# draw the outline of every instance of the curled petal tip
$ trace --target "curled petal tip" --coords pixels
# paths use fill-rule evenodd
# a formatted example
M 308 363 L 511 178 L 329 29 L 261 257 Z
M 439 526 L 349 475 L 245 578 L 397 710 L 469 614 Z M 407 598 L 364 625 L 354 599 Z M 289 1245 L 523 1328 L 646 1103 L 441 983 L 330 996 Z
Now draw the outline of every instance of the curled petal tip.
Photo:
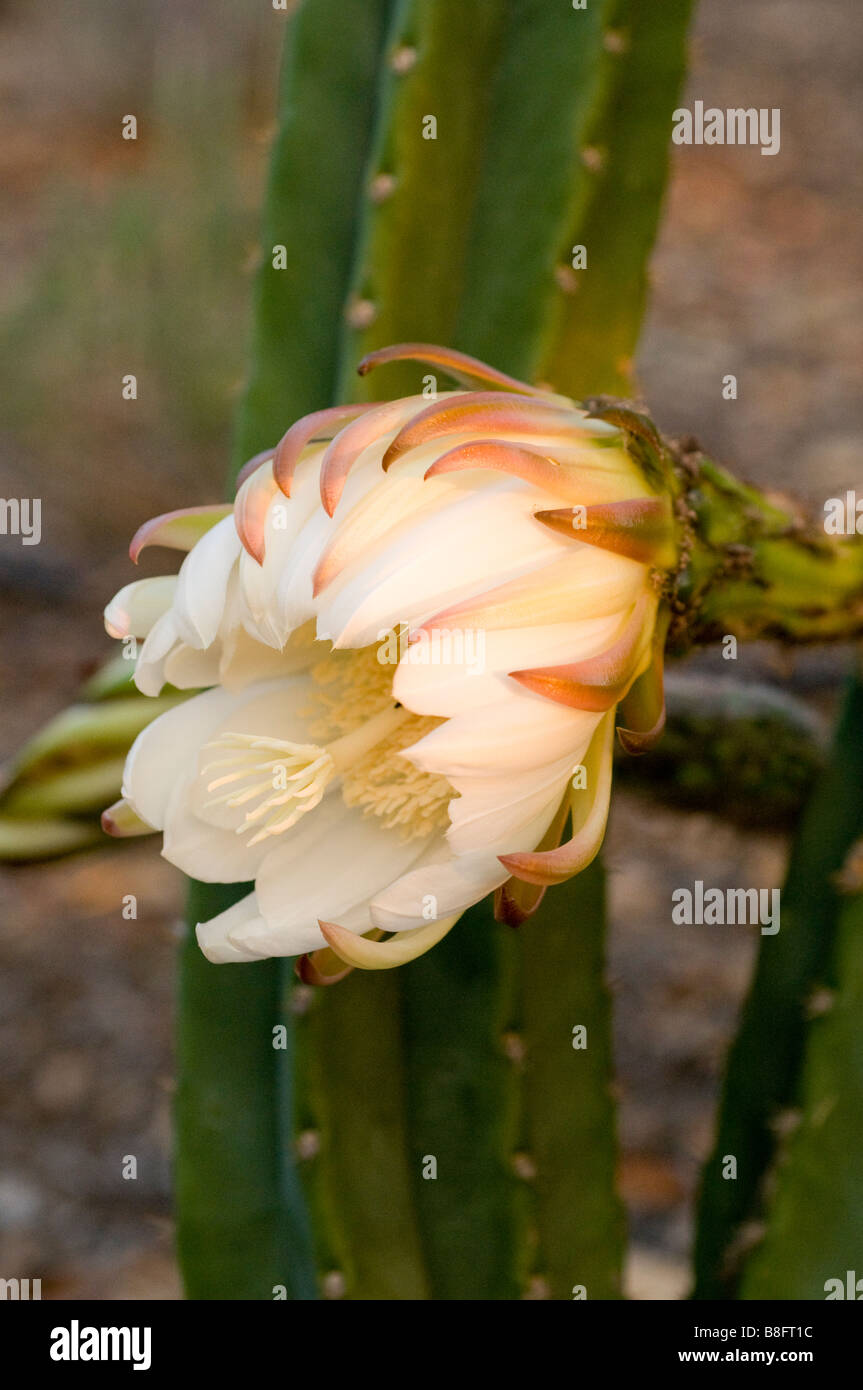
M 143 820 L 133 809 L 129 802 L 122 798 L 101 813 L 101 828 L 107 834 L 116 838 L 124 838 L 153 833 L 153 827 Z
M 540 887 L 524 884 L 514 878 L 509 880 L 496 890 L 494 897 L 494 918 L 499 923 L 516 929 L 532 917 L 539 907 L 546 892 L 545 886 Z M 522 890 L 531 889 L 531 896 L 527 897 L 527 892 L 512 891 L 517 883 Z
M 536 913 L 545 895 L 546 884 L 539 885 L 514 877 L 508 880 L 496 890 L 494 901 L 495 921 L 517 928 Z M 541 855 L 559 847 L 565 826 L 570 813 L 570 795 L 565 795 L 535 852 Z
M 332 407 L 313 412 L 292 424 L 277 445 L 273 455 L 273 474 L 277 487 L 290 498 L 293 477 L 303 449 L 316 439 L 328 440 L 344 425 L 358 416 L 377 407 L 377 402 Z
M 389 431 L 404 421 L 407 416 L 417 413 L 415 397 L 374 405 L 358 417 L 351 420 L 334 437 L 323 456 L 320 475 L 320 493 L 324 509 L 329 516 L 333 516 L 350 473 L 363 451 Z
M 574 487 L 572 476 L 559 464 L 539 450 L 494 439 L 480 439 L 456 446 L 443 454 L 426 470 L 423 478 L 427 479 L 451 473 L 475 469 L 504 472 L 549 493 L 566 496 Z
M 358 374 L 363 377 L 380 365 L 407 360 L 420 362 L 440 369 L 453 379 L 471 387 L 479 383 L 515 393 L 534 396 L 542 396 L 542 390 L 499 371 L 478 359 L 457 350 L 426 343 L 411 342 L 392 345 L 367 354 L 360 362 L 357 368 Z
M 556 432 L 576 417 L 573 407 L 561 402 L 498 391 L 470 391 L 436 401 L 411 419 L 397 434 L 383 456 L 382 463 L 385 471 L 399 458 L 417 446 L 454 433 L 482 436 L 503 431 L 531 436 Z
M 652 632 L 652 625 L 648 620 L 650 598 L 644 594 L 636 603 L 622 632 L 606 650 L 578 662 L 556 666 L 532 668 L 510 672 L 510 677 L 527 689 L 556 703 L 588 712 L 605 712 L 617 705 L 629 689 L 644 657 Z
M 599 723 L 586 756 L 587 786 L 583 791 L 573 792 L 570 798 L 573 825 L 570 839 L 556 847 L 513 853 L 499 856 L 500 861 L 514 877 L 524 883 L 544 887 L 562 883 L 585 869 L 598 854 L 604 837 L 610 802 L 612 775 L 612 751 L 614 731 L 614 717 L 608 712 Z
M 395 934 L 386 941 L 374 940 L 350 932 L 339 925 L 321 920 L 318 924 L 323 935 L 334 954 L 347 965 L 366 970 L 391 969 L 417 958 L 432 948 L 451 930 L 458 918 L 458 914 L 426 926 Z
M 650 665 L 633 685 L 621 705 L 621 713 L 625 723 L 616 730 L 623 749 L 631 754 L 640 754 L 649 751 L 661 737 L 666 723 L 666 709 L 664 687 L 664 646 L 670 619 L 670 611 L 663 604 L 658 614 L 653 636 L 653 652 Z
M 558 534 L 643 563 L 661 567 L 674 561 L 673 533 L 670 503 L 666 498 L 631 498 L 617 502 L 562 509 L 542 510 L 534 513 L 535 519 Z
M 186 551 L 190 550 L 209 529 L 230 514 L 231 504 L 214 504 L 206 506 L 177 510 L 160 515 L 145 522 L 137 530 L 130 543 L 129 554 L 132 561 L 137 564 L 141 551 L 150 546 L 159 546 Z
M 238 490 L 234 505 L 234 516 L 237 533 L 245 550 L 259 565 L 263 565 L 266 549 L 266 521 L 270 505 L 278 490 L 271 469 L 265 469 L 251 474 Z
M 664 730 L 666 721 L 666 715 L 664 707 L 661 716 L 649 730 L 637 730 L 618 726 L 617 733 L 620 744 L 628 754 L 637 755 L 648 752 L 660 739 Z
M 326 987 L 338 983 L 353 972 L 353 966 L 345 966 L 331 950 L 324 948 L 317 951 L 305 954 L 297 958 L 294 965 L 294 972 L 299 981 L 304 984 L 317 987 Z

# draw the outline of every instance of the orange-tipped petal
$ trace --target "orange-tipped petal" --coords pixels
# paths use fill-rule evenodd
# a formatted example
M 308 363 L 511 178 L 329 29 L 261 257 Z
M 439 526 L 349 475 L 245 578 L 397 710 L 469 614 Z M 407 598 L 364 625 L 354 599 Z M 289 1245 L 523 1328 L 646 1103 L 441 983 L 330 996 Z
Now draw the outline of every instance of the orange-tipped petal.
M 265 556 L 265 524 L 270 505 L 278 490 L 270 467 L 252 473 L 241 486 L 235 498 L 234 515 L 237 532 L 245 550 L 261 565 Z
M 480 469 L 505 472 L 551 494 L 574 500 L 584 496 L 584 482 L 573 472 L 538 450 L 493 439 L 482 439 L 459 445 L 442 454 L 429 468 L 424 475 L 426 479 L 465 470 Z
M 320 490 L 323 506 L 328 515 L 332 516 L 342 493 L 349 472 L 364 449 L 416 411 L 415 401 L 396 400 L 378 406 L 366 414 L 352 421 L 336 435 L 326 450 L 321 465 Z
M 366 970 L 391 969 L 406 963 L 424 954 L 440 941 L 454 926 L 460 914 L 411 930 L 397 933 L 385 941 L 375 941 L 353 934 L 337 924 L 320 921 L 319 926 L 330 948 L 341 961 L 353 967 Z
M 552 624 L 579 618 L 590 618 L 608 616 L 634 603 L 643 582 L 641 572 L 623 573 L 579 591 L 577 611 L 574 611 L 572 567 L 569 556 L 533 572 L 506 582 L 439 612 L 425 622 L 422 628 L 412 629 L 415 635 L 435 628 L 495 630 Z
M 116 838 L 125 838 L 155 833 L 153 827 L 143 820 L 125 799 L 121 799 L 102 812 L 101 825 L 105 833 Z
M 535 513 L 535 519 L 559 534 L 644 563 L 662 567 L 673 563 L 674 557 L 671 509 L 667 499 L 645 497 L 569 509 L 544 510 Z
M 264 463 L 271 460 L 274 454 L 274 449 L 270 448 L 260 452 L 247 461 L 240 470 L 236 478 L 235 491 L 238 491 L 245 481 Z
M 526 883 L 544 887 L 562 883 L 587 867 L 599 851 L 604 837 L 610 802 L 614 729 L 614 715 L 610 711 L 601 720 L 585 759 L 586 787 L 571 794 L 573 833 L 569 840 L 555 849 L 521 852 L 499 856 L 501 862 L 514 877 Z
M 358 365 L 358 374 L 363 377 L 380 365 L 408 360 L 414 360 L 440 369 L 453 379 L 470 387 L 479 383 L 522 394 L 535 395 L 545 394 L 537 388 L 516 379 L 489 366 L 478 359 L 453 349 L 422 343 L 402 343 L 377 350 L 365 356 Z
M 494 900 L 494 913 L 496 921 L 515 928 L 530 918 L 538 910 L 546 891 L 546 886 L 528 883 L 516 878 L 510 878 L 496 890 Z M 564 798 L 548 829 L 537 847 L 538 853 L 559 847 L 565 825 L 570 812 L 570 801 L 568 793 Z
M 470 433 L 480 435 L 505 432 L 535 436 L 559 431 L 569 424 L 575 425 L 580 418 L 571 406 L 553 403 L 541 398 L 520 396 L 499 392 L 469 392 L 435 402 L 417 415 L 399 432 L 384 454 L 383 465 L 385 470 L 412 448 L 454 433 Z
M 315 439 L 330 439 L 344 425 L 364 412 L 376 408 L 374 403 L 342 405 L 313 412 L 292 424 L 279 442 L 273 454 L 273 474 L 278 487 L 286 496 L 290 496 L 291 484 L 296 467 L 303 449 Z
M 189 551 L 210 528 L 230 514 L 231 504 L 214 504 L 207 506 L 177 510 L 160 515 L 144 523 L 136 532 L 131 542 L 129 552 L 131 560 L 136 564 L 143 549 L 153 545 L 185 551 Z
M 621 704 L 621 714 L 626 724 L 618 726 L 617 732 L 621 745 L 630 754 L 644 753 L 654 746 L 661 736 L 666 724 L 666 710 L 664 690 L 664 645 L 670 618 L 669 610 L 663 609 L 658 616 L 653 637 L 653 651 L 651 663 L 647 669 L 634 683 Z
M 619 637 L 605 650 L 580 662 L 509 672 L 510 676 L 524 687 L 557 703 L 580 710 L 598 712 L 609 710 L 621 700 L 638 672 L 638 666 L 644 655 L 647 635 L 651 630 L 647 622 L 649 598 L 644 594 L 639 600 Z

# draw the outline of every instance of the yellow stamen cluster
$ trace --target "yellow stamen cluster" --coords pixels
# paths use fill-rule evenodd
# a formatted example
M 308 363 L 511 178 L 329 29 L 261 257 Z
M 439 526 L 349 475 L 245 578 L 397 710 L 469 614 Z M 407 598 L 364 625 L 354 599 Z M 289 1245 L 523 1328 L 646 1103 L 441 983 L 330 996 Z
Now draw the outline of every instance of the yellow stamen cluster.
M 456 794 L 446 778 L 419 770 L 400 753 L 439 725 L 441 721 L 435 718 L 423 718 L 406 712 L 406 718 L 399 728 L 353 765 L 343 777 L 342 789 L 345 802 L 350 806 L 362 806 L 365 814 L 379 816 L 386 828 L 396 828 L 404 839 L 425 838 L 435 830 L 444 831 L 449 823 L 448 804 Z
M 199 771 L 209 797 L 202 807 L 237 813 L 236 834 L 253 831 L 249 846 L 287 831 L 320 803 L 331 785 L 339 781 L 346 805 L 359 807 L 408 839 L 424 837 L 448 825 L 447 805 L 455 793 L 445 778 L 421 772 L 399 754 L 437 726 L 441 720 L 416 716 L 392 700 L 392 665 L 379 662 L 377 647 L 353 651 L 333 651 L 310 669 L 316 692 L 305 714 L 309 732 L 319 742 L 302 744 L 274 737 L 226 732 L 205 746 Z

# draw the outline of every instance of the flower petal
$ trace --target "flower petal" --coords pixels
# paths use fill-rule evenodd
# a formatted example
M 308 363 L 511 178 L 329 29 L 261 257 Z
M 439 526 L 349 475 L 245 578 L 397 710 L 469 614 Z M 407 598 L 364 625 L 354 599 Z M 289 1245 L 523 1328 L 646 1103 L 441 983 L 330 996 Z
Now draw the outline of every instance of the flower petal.
M 617 734 L 623 748 L 632 755 L 648 751 L 660 738 L 665 726 L 666 712 L 664 689 L 664 646 L 670 618 L 669 609 L 662 609 L 654 630 L 651 662 L 647 669 L 634 683 L 621 704 L 621 715 L 626 722 L 625 726 L 618 725 Z
M 101 825 L 104 832 L 112 837 L 121 838 L 133 837 L 153 833 L 154 828 L 140 817 L 127 800 L 120 799 L 101 813 Z
M 175 575 L 152 577 L 130 583 L 118 592 L 104 610 L 105 627 L 110 636 L 120 640 L 130 635 L 141 638 L 147 636 L 159 618 L 170 609 L 175 591 L 177 580 Z
M 653 624 L 647 618 L 653 601 L 645 594 L 637 603 L 618 637 L 605 651 L 585 659 L 562 665 L 510 672 L 512 678 L 528 689 L 548 699 L 572 708 L 597 712 L 609 709 L 618 703 L 637 675 L 649 643 Z
M 229 935 L 235 928 L 254 922 L 258 916 L 256 894 L 252 892 L 215 917 L 196 925 L 196 934 L 199 945 L 205 957 L 213 963 L 244 963 L 265 958 L 252 950 L 233 943 Z
M 618 613 L 632 604 L 644 586 L 644 568 L 636 562 L 584 546 L 524 574 L 457 602 L 427 618 L 421 627 L 426 631 L 437 628 L 462 629 L 484 628 L 488 630 L 557 624 L 577 618 L 595 618 Z
M 322 504 L 328 516 L 332 517 L 342 494 L 348 474 L 364 450 L 379 441 L 417 411 L 418 403 L 422 398 L 413 397 L 386 403 L 352 421 L 335 436 L 324 453 L 320 473 L 320 492 Z
M 408 360 L 418 361 L 442 370 L 450 377 L 470 387 L 480 383 L 530 396 L 548 395 L 539 389 L 496 370 L 478 359 L 453 349 L 425 343 L 412 342 L 389 346 L 367 354 L 360 362 L 357 369 L 359 375 L 364 376 L 380 365 Z
M 232 509 L 230 504 L 215 504 L 177 510 L 160 515 L 145 522 L 135 534 L 130 545 L 129 556 L 135 564 L 144 548 L 155 545 L 186 551 L 190 550 L 216 523 L 229 515 Z
M 320 928 L 332 951 L 348 965 L 365 970 L 392 969 L 417 958 L 433 948 L 452 928 L 458 920 L 458 915 L 397 935 L 386 941 L 375 941 L 363 936 L 358 936 L 333 923 L 320 921 Z
M 558 435 L 568 427 L 577 428 L 584 418 L 570 405 L 541 398 L 529 398 L 501 392 L 471 392 L 453 394 L 435 402 L 415 416 L 396 436 L 383 456 L 383 467 L 385 471 L 398 459 L 411 450 L 430 441 L 454 434 L 459 435 L 513 434 L 517 436 Z
M 535 519 L 556 532 L 572 539 L 626 556 L 641 563 L 663 567 L 673 563 L 674 555 L 671 508 L 666 498 L 632 498 L 621 501 L 591 505 L 574 509 L 558 509 L 535 512 Z
M 349 421 L 366 412 L 376 408 L 378 403 L 364 403 L 327 408 L 309 414 L 292 424 L 280 441 L 273 454 L 273 475 L 278 486 L 285 495 L 290 497 L 294 472 L 303 450 L 313 441 L 329 439 Z
M 510 874 L 493 853 L 477 852 L 457 857 L 440 841 L 428 848 L 419 866 L 405 873 L 374 897 L 369 907 L 372 923 L 384 930 L 393 932 L 421 928 L 429 922 L 460 914 L 495 890 Z
M 604 837 L 609 808 L 612 777 L 612 753 L 614 734 L 614 713 L 610 710 L 602 719 L 585 761 L 586 787 L 573 793 L 570 798 L 573 818 L 573 833 L 568 841 L 556 849 L 500 855 L 500 861 L 517 879 L 540 886 L 562 883 L 586 868 L 599 851 Z
M 162 828 L 169 800 L 178 781 L 195 769 L 199 747 L 230 710 L 237 706 L 241 697 L 219 688 L 190 698 L 158 717 L 138 735 L 127 756 L 123 779 L 122 795 L 140 817 L 155 828 Z
M 263 924 L 241 934 L 243 943 L 268 955 L 291 956 L 314 950 L 326 944 L 318 925 L 318 917 L 334 918 L 362 932 L 377 924 L 369 921 L 368 902 L 375 894 L 418 861 L 427 844 L 421 840 L 406 842 L 375 820 L 345 806 L 337 792 L 326 797 L 323 803 L 296 825 L 282 843 L 269 850 L 257 874 L 256 889 Z
M 218 522 L 195 546 L 185 559 L 177 577 L 177 586 L 174 603 L 174 615 L 179 635 L 188 645 L 199 649 L 210 645 L 217 635 L 225 607 L 229 579 L 242 549 L 232 515 Z
M 546 886 L 525 882 L 516 878 L 510 878 L 496 890 L 494 909 L 495 920 L 512 927 L 519 927 L 538 910 L 546 891 Z M 570 811 L 570 799 L 568 795 L 562 798 L 559 808 L 537 848 L 538 853 L 558 848 Z

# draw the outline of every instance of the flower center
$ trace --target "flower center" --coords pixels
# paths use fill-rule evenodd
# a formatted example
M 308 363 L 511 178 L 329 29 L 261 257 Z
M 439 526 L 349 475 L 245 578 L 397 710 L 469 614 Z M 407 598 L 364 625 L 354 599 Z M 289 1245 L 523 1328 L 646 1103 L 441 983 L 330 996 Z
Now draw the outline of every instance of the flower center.
M 392 706 L 369 719 L 358 728 L 324 746 L 228 731 L 204 746 L 200 773 L 211 796 L 201 809 L 223 808 L 242 812 L 236 834 L 253 831 L 249 846 L 288 830 L 320 803 L 329 784 L 337 777 L 345 777 L 380 744 L 388 741 L 411 716 L 403 708 Z

